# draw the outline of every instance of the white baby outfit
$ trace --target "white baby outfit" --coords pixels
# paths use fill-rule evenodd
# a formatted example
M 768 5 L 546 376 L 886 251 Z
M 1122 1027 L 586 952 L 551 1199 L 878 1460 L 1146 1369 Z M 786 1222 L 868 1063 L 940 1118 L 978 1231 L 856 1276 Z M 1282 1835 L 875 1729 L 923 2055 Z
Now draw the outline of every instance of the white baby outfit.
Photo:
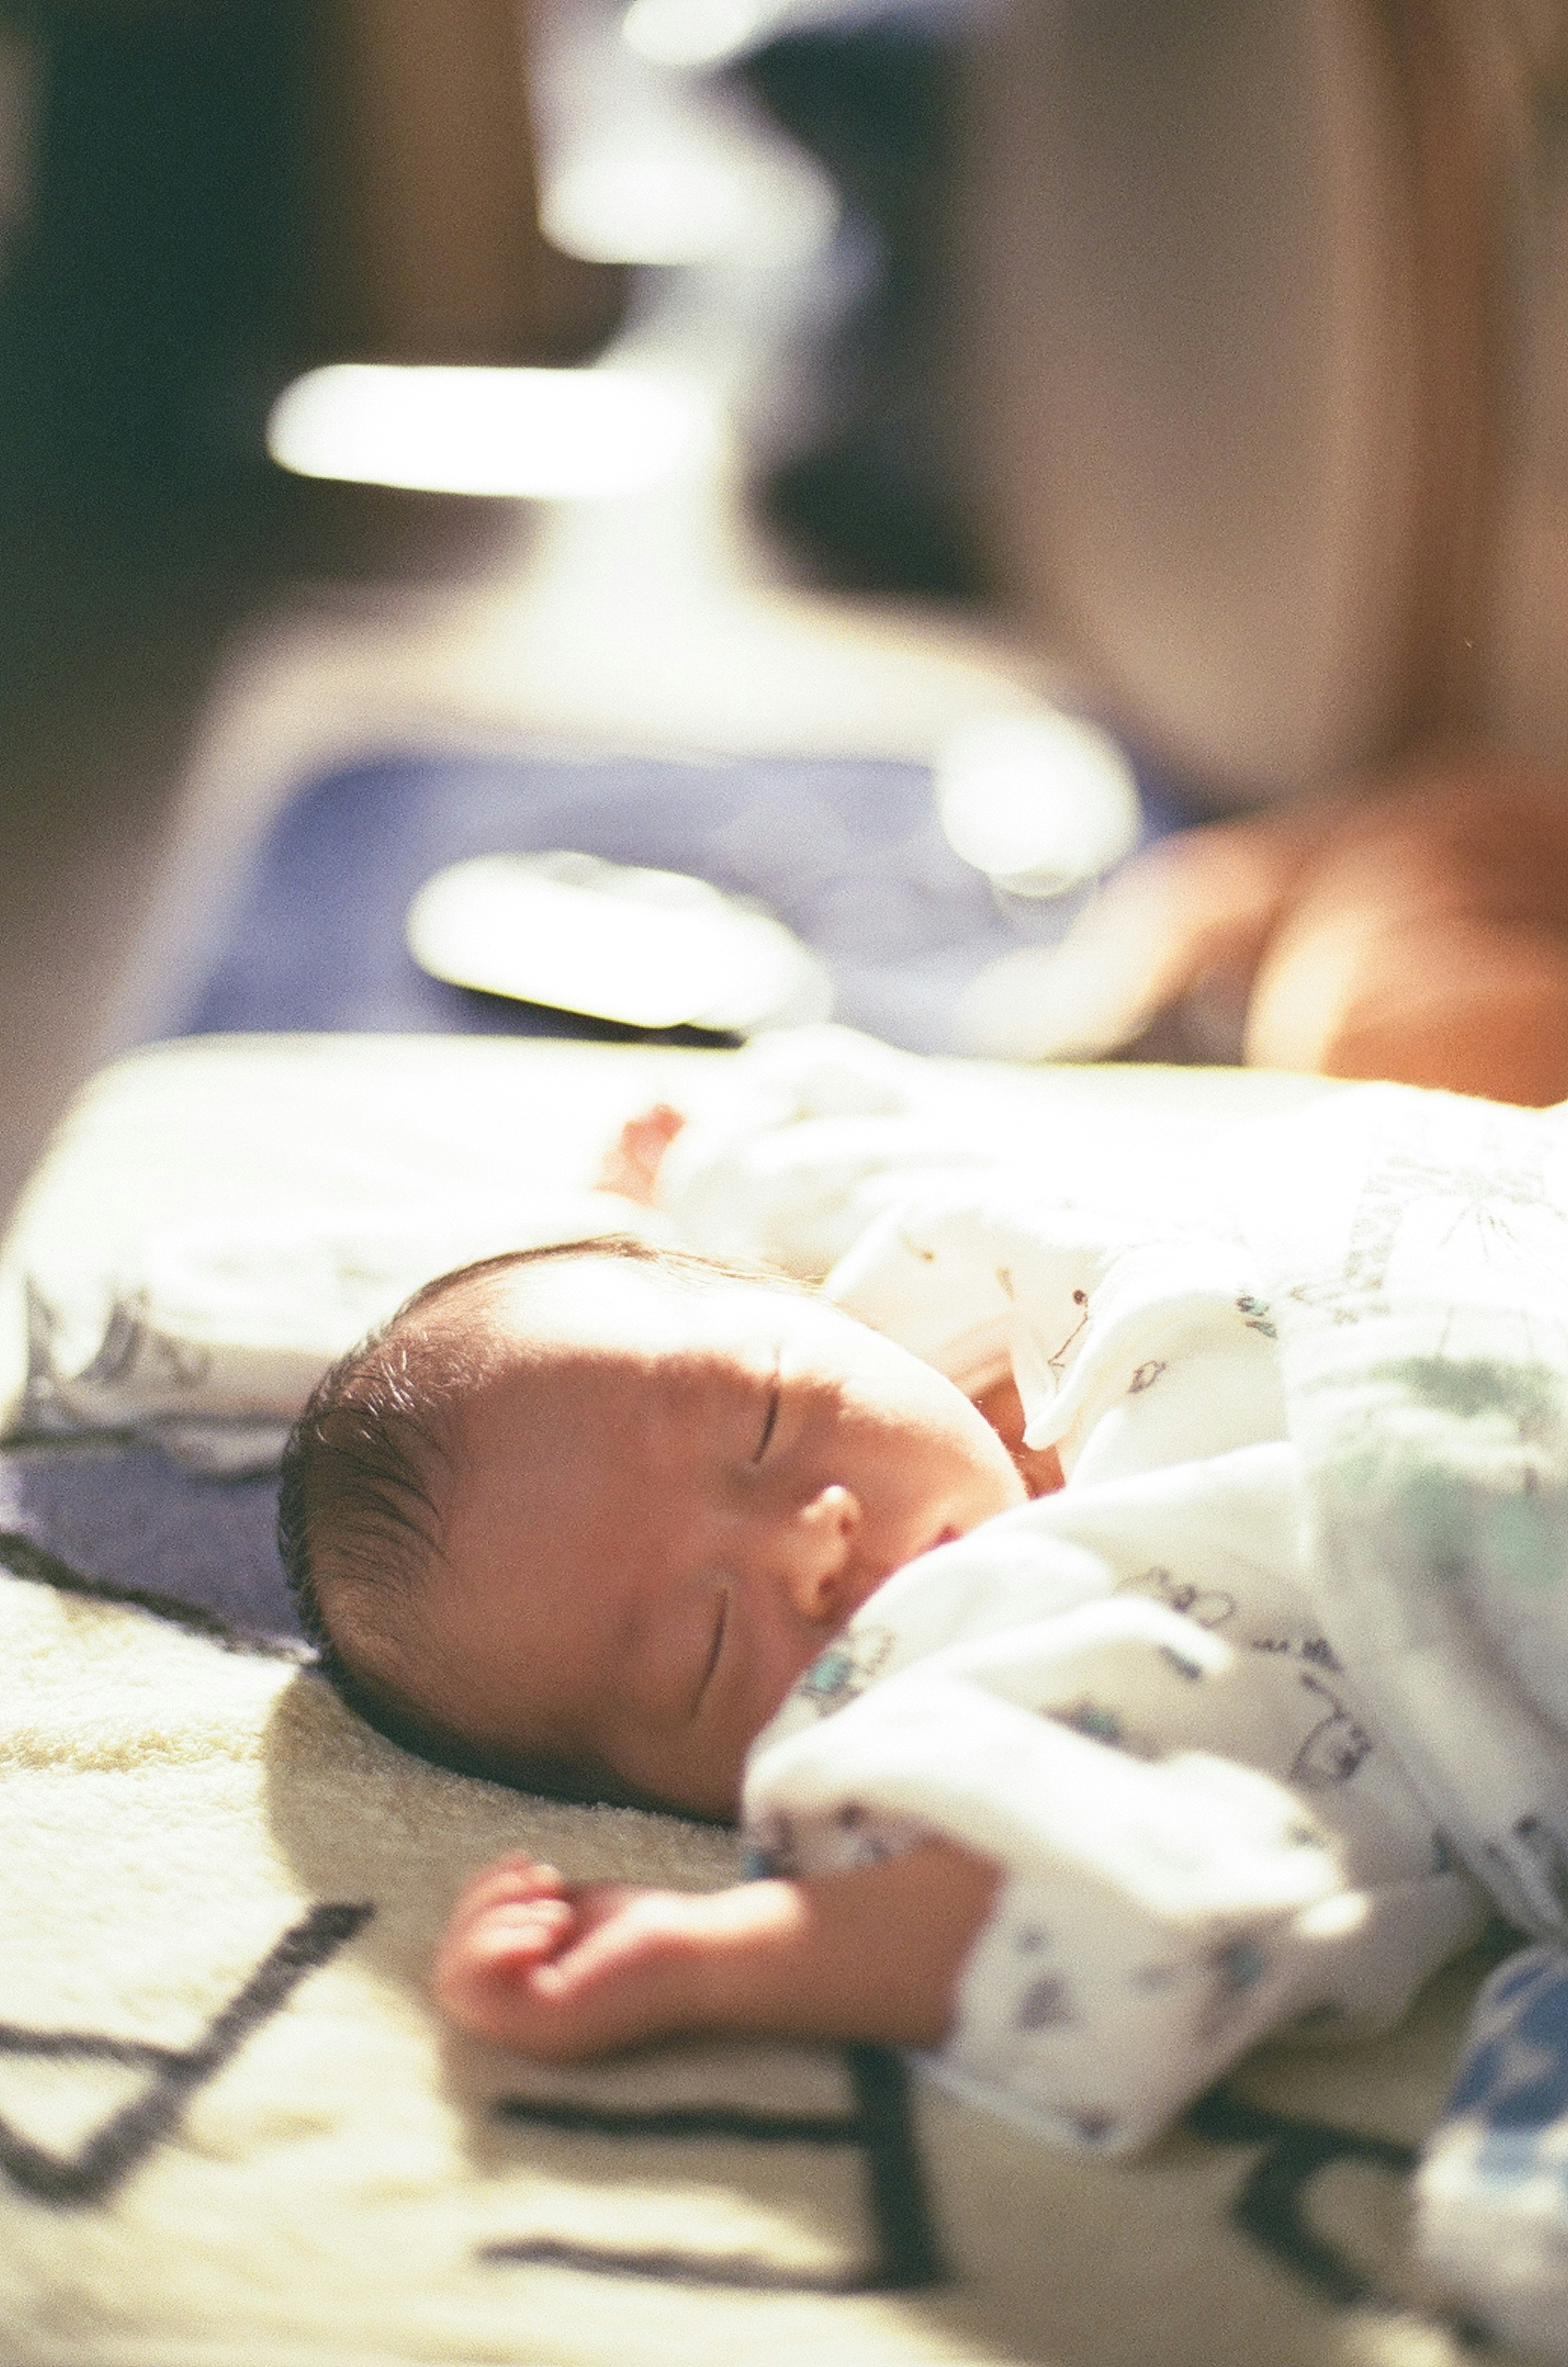
M 972 1203 L 888 1220 L 834 1275 L 835 1295 L 962 1378 L 974 1376 L 987 1283 L 1010 1342 L 1032 1445 L 1057 1444 L 1070 1484 L 902 1570 L 868 1602 L 759 1741 L 747 1778 L 745 1820 L 765 1863 L 814 1873 L 864 1861 L 934 1829 L 1001 1861 L 1008 1879 L 964 1977 L 953 2032 L 937 2066 L 951 2080 L 1058 2139 L 1111 2152 L 1144 2144 L 1245 2048 L 1281 2023 L 1357 2033 L 1397 2019 L 1423 1978 L 1480 1930 L 1485 1910 L 1392 1754 L 1374 1741 L 1303 1584 L 1298 1464 L 1284 1431 L 1275 1327 L 1224 1245 L 1063 1243 L 1067 1225 Z M 956 1354 L 939 1331 L 944 1302 L 962 1324 Z
M 1400 1289 L 1400 1232 L 1431 1226 L 1434 1198 L 1474 1196 L 1476 1163 L 1508 1161 L 1476 1119 L 1556 1123 L 1428 1095 L 1348 1094 L 1339 1132 L 1321 1110 L 1237 1136 L 1223 1163 L 1240 1197 L 1217 1195 L 1213 1175 L 1156 1174 L 1140 1196 L 1042 1172 L 970 1131 L 962 1158 L 916 1108 L 891 1106 L 897 1077 L 869 1059 L 872 1112 L 852 1110 L 859 1053 L 822 1045 L 816 1080 L 776 1058 L 748 1122 L 678 1147 L 663 1196 L 688 1238 L 833 1268 L 829 1294 L 975 1391 L 1012 1366 L 1033 1448 L 1056 1444 L 1069 1484 L 897 1573 L 802 1680 L 751 1753 L 743 1811 L 759 1867 L 817 1873 L 872 1861 L 940 1833 L 998 1860 L 1005 1883 L 965 1971 L 939 2076 L 1043 2135 L 1102 2153 L 1141 2146 L 1265 2032 L 1359 2034 L 1396 2020 L 1423 1979 L 1481 1931 L 1494 1900 L 1542 1931 L 1567 1920 L 1568 1740 L 1496 1666 L 1505 1636 L 1555 1581 L 1568 1443 L 1541 1390 L 1568 1368 L 1568 1328 L 1546 1366 L 1540 1336 L 1445 1365 L 1433 1323 L 1485 1328 L 1500 1305 L 1541 1301 L 1537 1240 L 1513 1271 L 1483 1241 L 1475 1289 Z M 1363 1415 L 1370 1380 L 1428 1437 L 1410 1486 L 1391 1483 Z M 1447 1158 L 1388 1184 L 1434 1106 L 1446 1113 Z M 1476 1536 L 1476 1470 L 1508 1550 L 1456 1559 L 1443 1539 Z M 1568 1623 L 1554 1603 L 1547 1691 L 1568 1665 Z M 1521 1386 L 1545 1449 L 1521 1448 Z

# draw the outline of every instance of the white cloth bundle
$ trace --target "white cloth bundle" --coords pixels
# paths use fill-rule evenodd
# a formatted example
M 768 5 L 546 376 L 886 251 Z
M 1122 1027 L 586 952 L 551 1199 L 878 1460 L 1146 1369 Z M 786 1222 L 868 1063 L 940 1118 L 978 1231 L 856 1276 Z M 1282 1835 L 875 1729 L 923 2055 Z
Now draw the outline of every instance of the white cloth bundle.
M 29 1274 L 25 1283 L 28 1341 L 26 1377 L 12 1427 L 28 1435 L 108 1431 L 153 1440 L 187 1468 L 233 1477 L 275 1467 L 291 1423 L 324 1370 L 424 1282 L 475 1259 L 530 1244 L 639 1229 L 645 1214 L 609 1194 L 583 1194 L 451 1198 L 419 1219 L 385 1219 L 328 1205 L 281 1218 L 151 1229 L 83 1306 L 60 1308 Z

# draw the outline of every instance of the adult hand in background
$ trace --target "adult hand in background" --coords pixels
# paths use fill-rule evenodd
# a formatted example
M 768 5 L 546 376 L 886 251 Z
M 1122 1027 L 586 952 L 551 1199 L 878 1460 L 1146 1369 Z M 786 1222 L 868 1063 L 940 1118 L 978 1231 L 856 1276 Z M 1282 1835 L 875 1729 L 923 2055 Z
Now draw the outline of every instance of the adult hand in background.
M 1025 1058 L 1093 1058 L 1132 1045 L 1165 1014 L 1204 1003 L 1241 1010 L 1242 1057 L 1248 1065 L 1438 1087 L 1536 1106 L 1568 1098 L 1568 781 L 1503 751 L 1432 747 L 1308 805 L 1194 829 L 1155 844 L 1108 884 L 1057 948 L 1022 953 L 996 967 L 970 1002 L 977 1048 Z

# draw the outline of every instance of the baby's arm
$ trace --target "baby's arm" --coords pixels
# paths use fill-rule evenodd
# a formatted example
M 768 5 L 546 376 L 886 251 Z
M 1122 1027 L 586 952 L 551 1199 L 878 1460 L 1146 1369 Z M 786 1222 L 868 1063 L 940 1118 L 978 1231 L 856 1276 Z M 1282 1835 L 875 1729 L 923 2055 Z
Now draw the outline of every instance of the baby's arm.
M 431 1983 L 437 2005 L 466 2030 L 545 2059 L 571 2059 L 681 2033 L 703 2031 L 938 2045 L 948 2032 L 962 1969 L 987 1915 L 1001 1876 L 998 1865 L 951 1842 L 931 1840 L 884 1863 L 828 1875 L 748 1883 L 706 1894 L 615 1885 L 568 1885 L 555 1870 L 517 1855 L 499 1862 L 465 1889 L 437 1953 Z

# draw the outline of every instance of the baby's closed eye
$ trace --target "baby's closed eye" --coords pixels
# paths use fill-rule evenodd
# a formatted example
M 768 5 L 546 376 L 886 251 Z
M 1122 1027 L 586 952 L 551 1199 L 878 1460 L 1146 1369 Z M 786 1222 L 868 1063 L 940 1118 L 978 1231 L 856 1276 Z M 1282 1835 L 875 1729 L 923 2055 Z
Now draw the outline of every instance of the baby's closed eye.
M 711 1640 L 693 1710 L 694 1717 L 700 1711 L 719 1662 L 728 1625 L 730 1600 L 730 1590 L 727 1587 L 720 1590 L 712 1625 Z
M 768 1392 L 761 1436 L 752 1459 L 754 1464 L 761 1464 L 767 1453 L 776 1429 L 782 1399 L 782 1385 L 776 1371 Z

